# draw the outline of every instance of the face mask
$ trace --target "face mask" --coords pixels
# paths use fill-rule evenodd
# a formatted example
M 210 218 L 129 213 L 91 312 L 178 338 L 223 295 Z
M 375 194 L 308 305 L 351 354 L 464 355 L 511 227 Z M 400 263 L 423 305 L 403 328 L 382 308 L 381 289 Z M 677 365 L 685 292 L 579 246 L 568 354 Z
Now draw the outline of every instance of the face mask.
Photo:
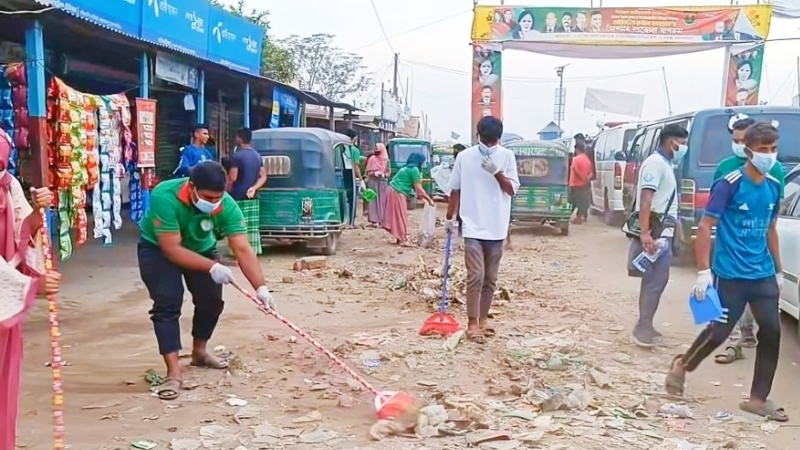
M 688 146 L 684 144 L 679 144 L 676 150 L 674 150 L 673 155 L 673 161 L 675 165 L 679 164 L 688 151 Z
M 193 203 L 196 208 L 203 213 L 209 214 L 218 208 L 221 203 L 221 201 L 214 203 L 203 199 L 199 197 L 195 189 L 195 196 L 198 198 Z
M 483 156 L 490 156 L 496 150 L 497 146 L 495 146 L 489 147 L 482 143 L 479 143 L 479 150 Z
M 745 147 L 745 146 L 746 145 L 734 142 L 732 144 L 732 149 L 735 156 L 742 158 L 746 158 Z
M 777 160 L 777 154 L 775 153 L 768 154 L 758 153 L 753 152 L 750 161 L 753 166 L 762 174 L 766 174 L 775 164 Z

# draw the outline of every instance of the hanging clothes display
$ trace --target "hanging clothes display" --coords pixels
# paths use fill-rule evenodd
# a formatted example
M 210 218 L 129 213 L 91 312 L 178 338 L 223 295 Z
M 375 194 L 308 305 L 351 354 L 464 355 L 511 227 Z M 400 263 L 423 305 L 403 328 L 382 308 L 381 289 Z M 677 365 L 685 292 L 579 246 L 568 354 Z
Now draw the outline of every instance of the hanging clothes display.
M 0 65 L 0 127 L 6 134 L 8 140 L 11 145 L 11 153 L 9 161 L 9 166 L 7 169 L 12 175 L 17 176 L 18 153 L 14 141 L 14 117 L 12 93 L 12 86 L 5 77 L 7 65 Z
M 71 257 L 74 248 L 71 230 L 76 229 L 74 244 L 81 245 L 88 240 L 87 191 L 92 191 L 93 236 L 104 240 L 105 245 L 112 245 L 112 229 L 118 229 L 122 226 L 121 207 L 121 178 L 125 175 L 126 158 L 132 155 L 130 148 L 130 105 L 125 95 L 99 96 L 82 93 L 70 87 L 60 79 L 53 77 L 48 88 L 47 116 L 48 122 L 49 159 L 51 172 L 51 185 L 57 189 L 58 215 L 59 220 L 58 233 L 60 256 L 62 260 Z
M 138 149 L 135 143 L 129 143 L 130 153 L 130 157 L 126 156 L 126 169 L 130 176 L 129 184 L 130 194 L 130 218 L 133 222 L 138 224 L 144 216 L 145 207 L 142 186 L 142 175 L 138 168 Z

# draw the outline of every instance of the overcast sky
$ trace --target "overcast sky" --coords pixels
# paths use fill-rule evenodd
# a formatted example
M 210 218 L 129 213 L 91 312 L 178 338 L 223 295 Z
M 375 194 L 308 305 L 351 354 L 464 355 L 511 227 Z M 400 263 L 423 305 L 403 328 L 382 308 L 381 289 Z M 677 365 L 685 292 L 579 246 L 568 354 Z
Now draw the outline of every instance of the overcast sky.
M 271 13 L 271 34 L 278 37 L 327 33 L 337 35 L 336 43 L 344 49 L 361 54 L 370 71 L 375 72 L 377 80 L 391 83 L 391 62 L 394 52 L 400 53 L 400 80 L 404 85 L 411 80 L 406 90 L 414 114 L 426 113 L 435 139 L 448 139 L 451 131 L 460 134 L 465 141 L 470 134 L 470 81 L 471 59 L 470 38 L 472 0 L 374 0 L 391 44 L 385 40 L 369 0 L 249 0 L 250 5 L 267 8 Z M 665 70 L 673 114 L 720 105 L 724 51 L 720 50 L 670 57 L 621 60 L 586 60 L 558 58 L 517 51 L 505 51 L 503 57 L 503 117 L 507 130 L 531 138 L 552 119 L 554 91 L 558 83 L 554 68 L 569 63 L 565 73 L 567 105 L 563 128 L 569 133 L 594 131 L 596 122 L 604 115 L 582 110 L 586 87 L 637 93 L 646 95 L 643 119 L 655 119 L 669 115 L 662 66 Z M 800 54 L 800 41 L 768 42 L 765 54 L 765 76 L 762 81 L 761 100 L 777 105 L 790 105 L 792 96 L 797 94 L 797 58 Z M 630 6 L 729 5 L 730 0 L 604 0 L 603 6 Z M 769 39 L 800 38 L 800 20 L 773 19 Z M 505 2 L 510 5 L 541 6 L 590 7 L 590 0 L 519 0 Z M 482 0 L 480 4 L 500 4 L 499 0 Z M 756 2 L 742 0 L 742 5 Z

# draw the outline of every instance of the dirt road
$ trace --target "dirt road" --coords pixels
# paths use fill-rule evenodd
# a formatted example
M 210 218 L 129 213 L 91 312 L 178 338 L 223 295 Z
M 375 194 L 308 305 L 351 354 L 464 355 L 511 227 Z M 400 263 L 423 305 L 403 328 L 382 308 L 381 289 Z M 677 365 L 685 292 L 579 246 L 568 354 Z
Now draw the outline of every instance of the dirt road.
M 420 439 L 400 437 L 374 444 L 367 436 L 374 419 L 372 399 L 285 327 L 263 316 L 231 288 L 226 290 L 226 309 L 212 343 L 234 353 L 242 363 L 232 374 L 187 368 L 185 378 L 192 387 L 174 402 L 162 402 L 151 395 L 143 374 L 149 369 L 162 370 L 147 312 L 151 303 L 138 277 L 133 233 L 113 248 L 85 247 L 60 268 L 66 275 L 61 314 L 65 360 L 66 426 L 70 448 L 78 450 L 130 449 L 137 440 L 157 444 L 156 449 L 254 449 L 265 448 L 310 449 L 431 449 L 464 447 L 481 432 L 505 431 L 515 439 L 481 444 L 486 449 L 538 448 L 549 449 L 704 449 L 724 448 L 786 450 L 797 448 L 794 429 L 800 418 L 800 394 L 793 389 L 800 373 L 795 324 L 787 321 L 782 356 L 773 394 L 793 417 L 793 423 L 777 428 L 753 416 L 739 414 L 737 407 L 741 394 L 748 391 L 753 357 L 722 368 L 709 361 L 689 379 L 688 404 L 694 418 L 662 417 L 657 410 L 670 400 L 661 395 L 665 370 L 670 358 L 690 343 L 696 332 L 686 308 L 686 295 L 693 281 L 693 271 L 675 269 L 657 320 L 666 335 L 665 345 L 648 352 L 630 345 L 628 332 L 636 317 L 636 281 L 624 275 L 625 240 L 618 231 L 593 222 L 575 229 L 569 237 L 515 235 L 513 250 L 504 255 L 495 312 L 498 335 L 483 346 L 463 341 L 453 349 L 444 348 L 443 341 L 416 335 L 438 293 L 443 238 L 435 250 L 394 248 L 380 230 L 351 230 L 344 236 L 339 254 L 329 259 L 326 270 L 292 272 L 295 255 L 289 248 L 261 257 L 281 312 L 331 348 L 381 389 L 406 391 L 428 402 L 444 405 L 452 419 L 438 429 L 453 436 Z M 46 450 L 50 445 L 50 386 L 48 330 L 42 306 L 28 320 L 20 441 L 25 449 Z M 463 292 L 462 254 L 455 255 L 454 285 Z M 182 321 L 186 346 L 192 311 L 187 304 Z M 725 421 L 713 419 L 720 410 L 734 415 Z M 454 311 L 463 318 L 461 305 Z

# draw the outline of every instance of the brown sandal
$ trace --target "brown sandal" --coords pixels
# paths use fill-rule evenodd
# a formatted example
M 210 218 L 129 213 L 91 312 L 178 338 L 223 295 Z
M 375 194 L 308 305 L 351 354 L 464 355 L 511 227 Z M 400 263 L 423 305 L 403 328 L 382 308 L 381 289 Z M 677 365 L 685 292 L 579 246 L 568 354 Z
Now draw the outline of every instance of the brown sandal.
M 755 406 L 748 401 L 744 401 L 739 404 L 740 409 L 746 412 L 764 417 L 768 420 L 779 422 L 787 422 L 789 418 L 783 407 L 777 407 L 772 401 L 768 401 L 764 404 L 759 406 Z
M 486 341 L 486 335 L 480 330 L 475 331 L 471 331 L 467 330 L 465 334 L 468 340 L 480 344 L 484 344 Z
M 714 360 L 717 364 L 730 364 L 736 361 L 745 359 L 741 347 L 737 345 L 726 346 L 725 352 L 715 355 Z
M 675 363 L 683 357 L 683 355 L 677 355 L 672 360 L 670 364 L 665 383 L 665 389 L 668 394 L 681 397 L 684 393 L 685 379 L 685 374 L 680 375 L 673 372 Z
M 166 378 L 163 382 L 155 388 L 156 395 L 162 400 L 169 401 L 177 399 L 179 395 L 179 391 L 182 386 L 182 382 L 176 379 Z

